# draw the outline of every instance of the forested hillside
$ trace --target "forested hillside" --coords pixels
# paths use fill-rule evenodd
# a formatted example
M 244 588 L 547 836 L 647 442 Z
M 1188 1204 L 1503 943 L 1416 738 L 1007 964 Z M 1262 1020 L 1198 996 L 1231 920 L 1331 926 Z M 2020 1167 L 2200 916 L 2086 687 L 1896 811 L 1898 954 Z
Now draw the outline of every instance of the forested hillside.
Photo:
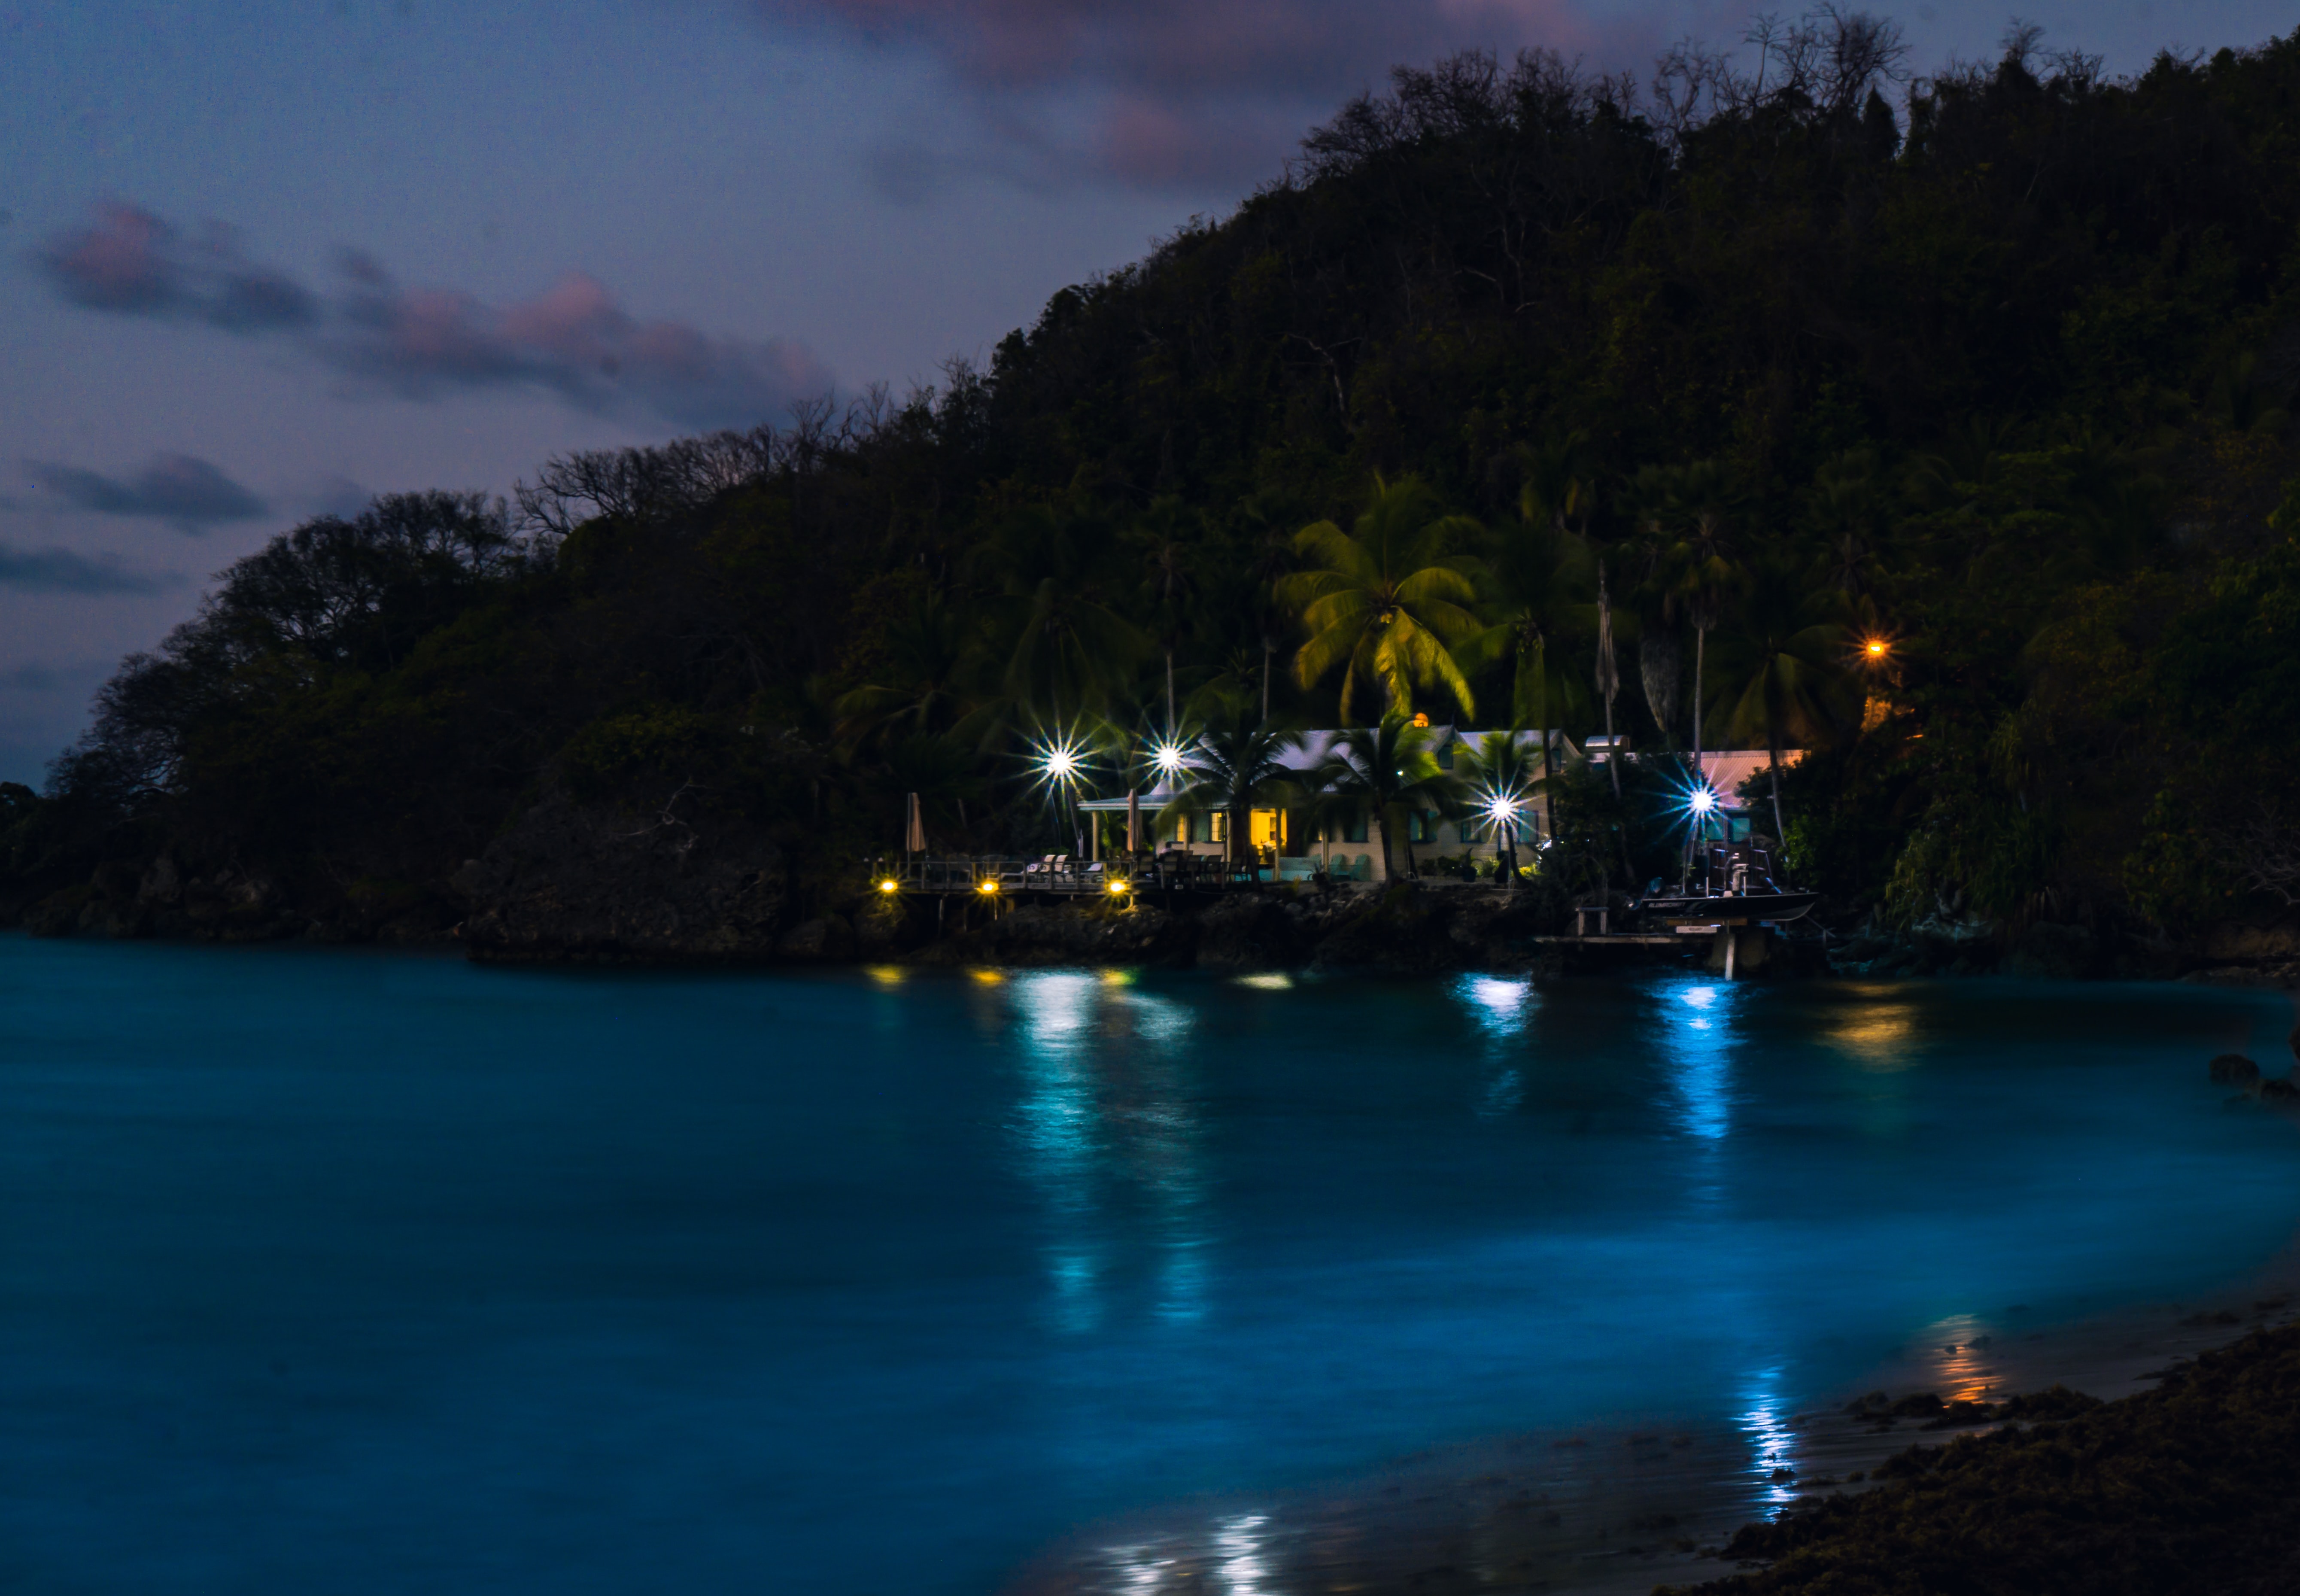
M 2117 79 L 2016 34 L 1999 62 L 1907 78 L 1890 29 L 1858 17 L 1777 35 L 1739 68 L 1679 50 L 1642 91 L 1538 54 L 1408 70 L 1307 137 L 1297 163 L 1224 219 L 1190 225 L 1139 263 L 1055 295 L 1037 322 L 930 390 L 811 407 L 746 433 L 547 463 L 509 506 L 449 493 L 386 497 L 357 519 L 314 521 L 221 574 L 197 619 L 120 670 L 44 795 L 5 790 L 9 900 L 46 929 L 414 932 L 463 919 L 488 850 L 579 847 L 611 874 L 618 837 L 698 869 L 716 849 L 777 876 L 755 913 L 788 923 L 852 891 L 859 858 L 899 841 L 904 793 L 921 792 L 938 849 L 1052 847 L 1051 814 L 1022 755 L 1046 730 L 1139 731 L 1240 704 L 1300 724 L 1413 708 L 1471 725 L 1603 723 L 1596 642 L 1602 577 L 1621 668 L 1611 713 L 1640 749 L 1779 742 L 1809 750 L 1783 785 L 1789 854 L 1842 925 L 1960 922 L 2009 947 L 2038 924 L 2080 928 L 2089 946 L 2166 946 L 2290 909 L 2300 882 L 2300 508 L 2289 409 L 2300 370 L 2300 36 Z M 1623 804 L 1566 774 L 1557 795 L 1573 835 L 1553 867 L 1586 890 L 1668 852 L 1660 798 L 1633 790 Z

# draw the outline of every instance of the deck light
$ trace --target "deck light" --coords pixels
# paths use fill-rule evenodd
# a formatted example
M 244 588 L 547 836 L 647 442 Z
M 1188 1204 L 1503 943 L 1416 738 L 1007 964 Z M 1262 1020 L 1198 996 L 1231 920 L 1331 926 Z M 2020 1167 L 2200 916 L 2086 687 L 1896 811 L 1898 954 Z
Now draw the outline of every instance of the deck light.
M 998 882 L 995 880 L 985 880 L 979 885 L 979 890 L 982 893 L 988 895 L 995 895 L 999 890 Z
M 899 890 L 899 884 L 895 879 L 882 880 L 879 884 L 879 890 L 885 894 L 894 894 Z
M 1130 882 L 1121 879 L 1113 879 L 1108 884 L 1108 891 L 1113 895 L 1123 895 L 1130 890 Z
M 1889 652 L 1889 644 L 1882 638 L 1871 637 L 1863 643 L 1862 653 L 1869 661 L 1881 661 Z

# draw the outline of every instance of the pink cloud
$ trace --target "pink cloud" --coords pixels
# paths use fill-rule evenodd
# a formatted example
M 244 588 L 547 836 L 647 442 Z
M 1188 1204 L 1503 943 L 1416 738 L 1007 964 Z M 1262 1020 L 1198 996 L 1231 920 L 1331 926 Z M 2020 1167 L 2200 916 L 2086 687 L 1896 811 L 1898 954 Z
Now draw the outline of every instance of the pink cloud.
M 572 272 L 538 297 L 496 309 L 459 290 L 397 290 L 387 280 L 363 279 L 349 299 L 346 330 L 329 340 L 329 358 L 346 372 L 412 397 L 459 388 L 528 385 L 546 389 L 581 408 L 605 411 L 633 404 L 695 425 L 751 424 L 779 412 L 795 399 L 829 390 L 831 376 L 804 347 L 785 339 L 746 340 L 713 337 L 683 323 L 660 319 L 642 322 L 626 312 L 597 280 Z
M 304 324 L 315 311 L 309 295 L 281 273 L 253 265 L 241 255 L 231 230 L 211 223 L 197 244 L 188 242 L 173 226 L 148 211 L 117 201 L 101 205 L 92 223 L 53 239 L 35 255 L 37 263 L 58 291 L 74 303 L 111 313 L 204 321 L 232 331 L 253 332 Z
M 340 291 L 325 299 L 283 273 L 246 263 L 230 230 L 211 224 L 193 245 L 165 220 L 130 205 L 109 204 L 87 226 L 51 240 L 37 257 L 54 289 L 75 305 L 115 314 L 198 320 L 243 335 L 271 334 L 367 388 L 419 400 L 482 389 L 537 389 L 591 412 L 643 409 L 688 425 L 751 425 L 832 387 L 831 375 L 804 347 L 789 339 L 717 337 L 676 321 L 636 318 L 596 279 L 572 272 L 534 298 L 496 307 L 453 287 L 400 288 L 377 261 L 356 250 L 339 254 Z
M 984 127 L 996 138 L 1035 152 L 1066 152 L 1075 166 L 1140 184 L 1235 181 L 1268 174 L 1293 140 L 1353 94 L 1380 84 L 1393 65 L 1420 63 L 1472 46 L 1507 54 L 1538 46 L 1617 65 L 1649 54 L 1661 30 L 1643 16 L 1594 24 L 1571 0 L 753 0 L 764 18 L 930 54 L 982 97 Z

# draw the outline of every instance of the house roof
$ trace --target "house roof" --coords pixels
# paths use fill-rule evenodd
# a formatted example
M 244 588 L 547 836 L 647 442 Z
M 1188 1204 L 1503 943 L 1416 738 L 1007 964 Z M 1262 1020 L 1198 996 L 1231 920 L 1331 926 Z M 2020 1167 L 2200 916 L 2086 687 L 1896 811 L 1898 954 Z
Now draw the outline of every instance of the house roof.
M 1738 798 L 1744 785 L 1763 775 L 1771 765 L 1767 750 L 1705 750 L 1701 756 L 1701 771 L 1712 788 L 1729 798 Z M 1288 764 L 1308 766 L 1324 759 L 1346 732 L 1337 728 L 1304 731 Z M 1483 750 L 1488 740 L 1508 735 L 1504 731 L 1457 731 L 1452 726 L 1429 728 L 1441 748 L 1456 741 Z M 1162 786 L 1141 792 L 1138 800 L 1145 814 L 1154 813 L 1178 796 L 1176 789 Z M 1122 795 L 1080 799 L 1079 809 L 1096 813 L 1125 812 L 1128 797 Z M 1562 747 L 1563 757 L 1576 757 L 1579 751 L 1562 732 L 1551 734 Z M 1801 757 L 1802 750 L 1783 749 L 1782 767 L 1790 767 Z M 1529 744 L 1538 747 L 1539 732 L 1529 731 L 1520 735 Z

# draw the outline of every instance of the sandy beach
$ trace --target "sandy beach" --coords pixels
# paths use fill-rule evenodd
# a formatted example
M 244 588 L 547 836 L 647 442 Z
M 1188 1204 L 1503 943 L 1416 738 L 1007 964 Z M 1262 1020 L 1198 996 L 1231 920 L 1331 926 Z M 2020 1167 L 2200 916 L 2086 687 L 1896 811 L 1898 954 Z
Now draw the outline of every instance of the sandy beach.
M 1804 1498 L 1864 1490 L 1878 1466 L 1895 1452 L 1983 1426 L 1929 1429 L 1921 1416 L 1883 1423 L 1847 1411 L 1879 1391 L 1890 1402 L 1929 1392 L 1946 1401 L 1996 1401 L 2061 1384 L 2109 1401 L 2150 1388 L 2152 1374 L 2261 1327 L 2290 1321 L 2300 1300 L 2300 1238 L 2257 1272 L 2196 1300 L 2140 1303 L 2075 1322 L 2027 1330 L 2028 1310 L 2013 1303 L 1990 1323 L 1970 1318 L 1938 1322 L 1847 1389 L 1812 1392 L 1791 1410 L 1752 1410 L 1736 1426 L 1671 1425 L 1664 1417 L 1504 1437 L 1400 1458 L 1364 1477 L 1266 1496 L 1180 1503 L 1092 1527 L 1048 1550 L 1006 1586 L 1007 1596 L 1145 1596 L 1153 1592 L 1253 1592 L 1263 1596 L 1539 1592 L 1595 1596 L 1644 1596 L 1657 1585 L 1695 1583 L 1732 1571 L 1714 1555 L 1737 1528 Z

